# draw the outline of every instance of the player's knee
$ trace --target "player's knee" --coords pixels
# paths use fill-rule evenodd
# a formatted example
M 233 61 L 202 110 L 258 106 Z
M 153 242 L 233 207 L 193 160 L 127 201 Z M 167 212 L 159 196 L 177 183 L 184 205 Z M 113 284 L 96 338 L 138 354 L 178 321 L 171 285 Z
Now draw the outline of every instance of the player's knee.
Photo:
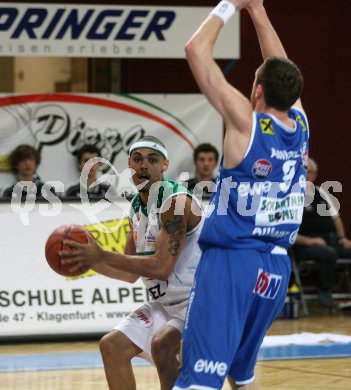
M 230 378 L 232 377 L 228 375 L 227 378 L 228 382 L 230 386 L 231 390 L 235 390 L 240 388 L 239 387 L 238 384 L 237 386 L 233 378 Z
M 152 340 L 151 347 L 152 356 L 155 362 L 162 362 L 162 360 L 168 355 L 169 357 L 171 347 L 170 343 L 169 343 L 167 338 L 162 335 L 156 334 L 153 338 Z
M 101 338 L 99 342 L 99 345 L 100 351 L 103 357 L 107 357 L 112 355 L 113 354 L 113 350 L 112 343 L 110 340 L 111 339 L 110 334 L 107 334 Z
M 125 357 L 123 352 L 122 354 L 121 351 L 124 351 L 122 344 L 123 344 L 123 341 L 120 336 L 120 332 L 114 331 L 112 331 L 101 338 L 99 344 L 101 354 L 105 359 L 112 358 L 112 356 L 114 360 L 118 359 L 122 359 Z

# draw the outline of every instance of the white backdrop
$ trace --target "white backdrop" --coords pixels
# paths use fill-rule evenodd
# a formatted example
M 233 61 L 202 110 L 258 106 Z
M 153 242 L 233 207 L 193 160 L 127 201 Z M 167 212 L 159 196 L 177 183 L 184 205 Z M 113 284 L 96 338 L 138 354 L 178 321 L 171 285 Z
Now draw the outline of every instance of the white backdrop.
M 153 135 L 159 138 L 166 144 L 170 158 L 170 167 L 167 173 L 167 178 L 176 179 L 183 170 L 193 172 L 193 150 L 199 143 L 209 142 L 215 145 L 221 153 L 222 147 L 223 127 L 221 117 L 201 94 L 143 95 L 69 94 L 42 94 L 38 95 L 0 95 L 0 192 L 14 182 L 12 174 L 8 173 L 7 156 L 18 144 L 27 143 L 39 149 L 43 158 L 38 172 L 43 181 L 54 180 L 62 181 L 67 188 L 78 181 L 79 175 L 74 154 L 83 143 L 94 143 L 101 149 L 103 157 L 110 161 L 122 176 L 116 178 L 117 192 L 121 193 L 131 187 L 128 174 L 124 171 L 127 167 L 127 152 L 131 143 L 143 135 Z
M 140 279 L 133 284 L 105 277 L 90 270 L 81 276 L 69 278 L 55 273 L 49 266 L 45 258 L 45 244 L 51 232 L 60 225 L 79 224 L 85 226 L 92 234 L 100 245 L 107 250 L 123 253 L 127 235 L 130 229 L 128 216 L 131 204 L 123 198 L 113 203 L 102 201 L 107 207 L 97 212 L 96 204 L 84 205 L 80 202 L 58 202 L 54 204 L 37 203 L 27 208 L 16 209 L 7 202 L 0 202 L 0 231 L 1 235 L 0 278 L 0 340 L 15 337 L 25 338 L 75 335 L 80 336 L 106 333 L 118 324 L 120 320 L 149 300 L 149 294 Z M 203 204 L 206 209 L 208 203 L 206 199 Z
M 95 223 L 83 211 L 76 208 L 77 204 L 65 203 L 56 205 L 62 210 L 57 215 L 43 216 L 43 210 L 47 205 L 38 203 L 28 214 L 28 224 L 23 224 L 19 214 L 12 210 L 9 203 L 1 203 L 0 207 L 1 223 L 1 250 L 0 265 L 1 269 L 0 284 L 0 338 L 11 336 L 27 336 L 61 334 L 73 334 L 82 335 L 92 333 L 102 333 L 111 329 L 125 316 L 147 300 L 147 292 L 140 281 L 131 284 L 108 278 L 89 271 L 81 277 L 67 278 L 56 274 L 47 264 L 44 251 L 46 241 L 50 233 L 57 227 L 64 224 L 81 224 L 86 226 L 105 249 L 123 252 L 126 236 L 129 229 L 128 220 L 123 219 L 119 229 L 113 233 L 105 233 L 98 231 Z M 108 227 L 114 227 L 129 210 L 129 202 L 122 200 L 117 205 L 113 205 L 96 216 Z

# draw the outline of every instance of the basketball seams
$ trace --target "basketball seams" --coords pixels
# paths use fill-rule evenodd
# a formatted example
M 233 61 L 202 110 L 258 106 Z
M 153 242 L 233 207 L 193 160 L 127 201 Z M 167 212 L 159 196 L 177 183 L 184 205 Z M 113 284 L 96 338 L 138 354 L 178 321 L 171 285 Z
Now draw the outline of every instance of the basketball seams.
M 84 243 L 88 243 L 86 236 L 85 228 L 79 225 L 71 224 L 72 225 L 59 227 L 50 235 L 45 246 L 45 256 L 48 261 L 48 265 L 56 272 L 64 276 L 68 276 L 69 272 L 68 270 L 69 266 L 67 265 L 62 265 L 60 259 L 58 252 L 64 249 L 65 245 L 63 243 L 64 239 L 69 239 L 77 242 Z
M 72 225 L 70 225 L 68 229 L 66 229 L 63 235 L 63 239 L 61 240 L 60 247 L 60 251 L 64 250 L 63 249 L 63 241 L 67 238 L 68 234 L 72 229 Z M 58 253 L 58 258 L 59 270 L 62 271 L 62 265 L 60 256 Z

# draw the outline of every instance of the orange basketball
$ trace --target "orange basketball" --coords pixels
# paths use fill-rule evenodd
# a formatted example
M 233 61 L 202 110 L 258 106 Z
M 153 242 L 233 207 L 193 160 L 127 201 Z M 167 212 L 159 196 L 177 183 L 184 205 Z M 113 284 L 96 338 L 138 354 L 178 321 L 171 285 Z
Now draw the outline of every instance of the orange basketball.
M 50 267 L 57 273 L 64 276 L 77 276 L 82 274 L 89 270 L 89 267 L 83 270 L 79 270 L 75 272 L 71 272 L 69 269 L 73 266 L 71 265 L 62 265 L 60 260 L 59 251 L 63 250 L 67 250 L 71 249 L 66 245 L 63 245 L 63 240 L 68 239 L 83 243 L 87 243 L 86 233 L 92 234 L 88 230 L 81 226 L 72 224 L 73 225 L 64 225 L 55 229 L 50 235 L 47 240 L 45 247 L 45 253 L 46 259 Z

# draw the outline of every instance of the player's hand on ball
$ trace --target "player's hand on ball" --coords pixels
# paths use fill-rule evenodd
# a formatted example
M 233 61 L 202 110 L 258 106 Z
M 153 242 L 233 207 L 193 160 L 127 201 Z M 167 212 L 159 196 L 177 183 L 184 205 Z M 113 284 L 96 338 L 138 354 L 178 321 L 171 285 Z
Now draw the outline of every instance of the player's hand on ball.
M 87 267 L 91 268 L 95 264 L 99 262 L 102 256 L 103 249 L 99 246 L 94 238 L 89 234 L 87 234 L 88 243 L 81 243 L 66 238 L 63 242 L 64 245 L 69 247 L 72 250 L 63 250 L 59 252 L 60 257 L 62 265 L 70 265 L 70 271 L 74 272 Z

